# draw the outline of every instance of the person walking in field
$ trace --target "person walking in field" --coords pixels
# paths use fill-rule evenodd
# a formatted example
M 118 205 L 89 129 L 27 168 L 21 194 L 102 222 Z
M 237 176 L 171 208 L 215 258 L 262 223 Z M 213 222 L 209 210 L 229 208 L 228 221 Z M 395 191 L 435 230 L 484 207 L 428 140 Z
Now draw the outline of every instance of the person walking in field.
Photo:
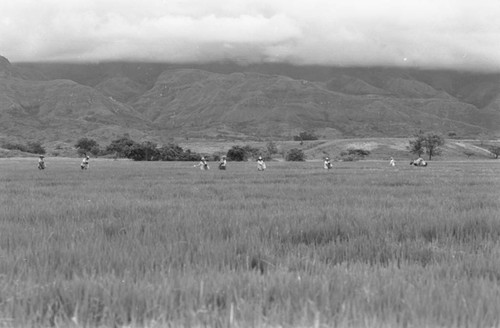
M 226 166 L 227 162 L 226 160 L 226 156 L 222 156 L 222 157 L 219 162 L 219 170 L 226 170 Z
M 392 156 L 389 164 L 392 168 L 393 167 L 395 166 L 395 161 L 393 157 Z
M 332 168 L 333 166 L 329 158 L 330 157 L 326 157 L 324 160 L 324 169 L 328 169 L 327 170 Z
M 44 159 L 44 156 L 42 155 L 40 155 L 38 161 L 38 169 L 41 170 L 45 169 L 46 167 Z
M 257 161 L 258 165 L 258 171 L 264 171 L 266 169 L 266 165 L 262 157 L 260 156 L 259 156 Z
M 201 170 L 209 170 L 209 166 L 207 160 L 204 158 L 206 157 L 202 157 L 199 164 L 198 165 L 194 165 L 196 168 L 196 166 L 200 167 Z
M 82 161 L 81 166 L 81 170 L 85 170 L 89 169 L 89 156 L 85 155 Z

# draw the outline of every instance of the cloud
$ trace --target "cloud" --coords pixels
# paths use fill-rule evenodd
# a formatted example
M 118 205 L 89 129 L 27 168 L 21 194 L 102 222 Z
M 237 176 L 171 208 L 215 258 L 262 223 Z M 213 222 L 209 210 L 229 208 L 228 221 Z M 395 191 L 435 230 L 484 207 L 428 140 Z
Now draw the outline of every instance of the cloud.
M 18 0 L 4 3 L 0 15 L 0 53 L 13 61 L 58 61 L 142 60 L 176 62 L 225 60 L 245 62 L 289 62 L 299 64 L 349 65 L 378 65 L 500 70 L 500 7 L 495 0 L 308 0 L 210 0 L 149 0 L 145 1 L 125 0 Z

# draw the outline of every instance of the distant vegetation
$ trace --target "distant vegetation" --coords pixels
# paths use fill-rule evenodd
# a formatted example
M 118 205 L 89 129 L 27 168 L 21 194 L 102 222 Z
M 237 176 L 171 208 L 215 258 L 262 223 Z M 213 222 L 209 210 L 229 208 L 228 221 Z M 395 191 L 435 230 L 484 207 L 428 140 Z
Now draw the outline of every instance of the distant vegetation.
M 258 148 L 252 147 L 248 145 L 244 146 L 241 146 L 235 145 L 228 150 L 227 155 L 227 160 L 232 161 L 246 161 L 251 158 L 256 158 L 260 156 L 261 152 Z
M 87 138 L 80 138 L 75 145 L 79 154 L 91 153 L 96 156 L 106 156 L 113 155 L 118 158 L 128 158 L 137 161 L 198 161 L 203 156 L 212 160 L 219 160 L 222 154 L 218 153 L 212 154 L 202 154 L 193 152 L 189 149 L 185 149 L 174 143 L 170 143 L 162 146 L 150 141 L 137 142 L 128 137 L 122 137 L 112 141 L 108 146 L 101 148 L 95 140 Z M 277 147 L 273 142 L 269 142 L 264 149 L 253 147 L 249 145 L 241 146 L 237 145 L 233 146 L 227 151 L 226 156 L 228 161 L 246 161 L 250 159 L 255 159 L 260 156 L 266 159 L 270 159 L 272 154 L 278 153 Z
M 12 150 L 18 150 L 24 152 L 36 154 L 45 154 L 46 152 L 45 148 L 44 148 L 40 142 L 34 141 L 30 141 L 25 144 L 19 143 L 13 143 L 7 142 L 2 145 L 2 148 Z
M 500 155 L 500 146 L 496 145 L 492 145 L 488 147 L 489 151 L 494 155 L 496 159 L 498 159 Z
M 294 148 L 287 153 L 286 158 L 287 161 L 305 161 L 306 156 L 305 155 L 302 149 Z
M 80 156 L 86 153 L 90 153 L 94 155 L 99 155 L 101 151 L 99 147 L 99 144 L 95 140 L 87 138 L 80 138 L 75 145 L 75 149 L 76 147 Z
M 355 161 L 360 160 L 365 158 L 365 157 L 370 155 L 370 151 L 363 149 L 353 149 L 351 148 L 341 152 L 340 155 L 340 159 L 343 161 Z
M 305 141 L 318 140 L 318 137 L 312 132 L 305 131 L 300 133 L 299 134 L 299 135 L 294 136 L 293 139 L 295 141 Z
M 445 143 L 445 139 L 440 135 L 432 132 L 427 133 L 419 132 L 415 137 L 415 139 L 409 141 L 409 148 L 410 152 L 420 157 L 424 154 L 424 153 L 428 155 L 428 159 L 431 160 L 433 156 L 441 155 L 441 148 Z
M 137 161 L 196 161 L 200 159 L 202 155 L 192 152 L 189 149 L 185 150 L 181 147 L 172 143 L 162 146 L 150 141 L 137 142 L 127 137 L 123 137 L 118 139 L 113 140 L 109 145 L 104 148 L 100 148 L 98 144 L 94 139 L 84 138 L 79 139 L 75 145 L 79 154 L 91 153 L 96 156 L 101 155 L 99 156 L 113 155 L 119 158 L 128 158 Z

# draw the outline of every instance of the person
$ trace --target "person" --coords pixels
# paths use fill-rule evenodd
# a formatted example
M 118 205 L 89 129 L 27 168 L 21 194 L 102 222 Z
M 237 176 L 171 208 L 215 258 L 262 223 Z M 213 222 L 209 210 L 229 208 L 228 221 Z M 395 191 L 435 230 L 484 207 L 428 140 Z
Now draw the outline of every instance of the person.
M 260 156 L 259 156 L 257 161 L 258 165 L 258 171 L 264 171 L 266 169 L 266 165 L 262 157 Z
M 227 162 L 226 160 L 226 156 L 222 156 L 222 157 L 219 162 L 219 169 L 222 170 L 226 170 L 226 166 Z
M 89 157 L 87 154 L 83 159 L 81 164 L 81 168 L 82 170 L 86 170 L 89 169 Z
M 419 166 L 425 166 L 423 167 L 427 166 L 427 162 L 420 157 L 419 158 L 415 160 L 410 162 L 410 165 Z
M 331 169 L 333 167 L 331 162 L 329 158 L 330 157 L 326 157 L 324 160 L 324 169 Z
M 42 155 L 39 156 L 38 165 L 38 169 L 41 170 L 45 169 L 46 166 L 44 160 L 44 156 Z
M 209 170 L 209 166 L 207 160 L 204 158 L 206 157 L 202 157 L 199 164 L 197 165 L 193 165 L 196 166 L 194 167 L 199 166 L 201 170 Z
M 395 161 L 393 157 L 391 157 L 390 164 L 390 166 L 394 167 L 395 165 Z

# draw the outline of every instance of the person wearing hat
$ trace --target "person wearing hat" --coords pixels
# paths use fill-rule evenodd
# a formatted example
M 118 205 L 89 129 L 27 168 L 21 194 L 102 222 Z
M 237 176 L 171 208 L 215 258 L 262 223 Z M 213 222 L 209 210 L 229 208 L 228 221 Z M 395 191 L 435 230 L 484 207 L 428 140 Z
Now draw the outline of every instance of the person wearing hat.
M 219 169 L 222 170 L 226 170 L 226 166 L 227 162 L 226 160 L 226 156 L 222 156 L 222 157 L 219 162 Z
M 82 161 L 81 165 L 81 169 L 84 170 L 90 169 L 89 168 L 89 156 L 87 155 L 86 154 Z
M 201 157 L 200 163 L 197 165 L 193 165 L 196 166 L 194 167 L 199 166 L 201 170 L 209 170 L 209 166 L 207 160 L 206 161 L 205 157 Z
M 389 164 L 391 164 L 389 165 L 394 167 L 395 165 L 395 161 L 393 157 L 392 156 Z
M 44 155 L 40 155 L 38 161 L 38 169 L 41 170 L 45 169 L 46 166 L 44 160 Z
M 257 161 L 258 165 L 258 171 L 264 171 L 266 169 L 266 165 L 262 157 L 260 156 L 259 156 Z
M 333 167 L 329 158 L 330 157 L 326 157 L 324 160 L 324 169 L 331 169 Z

